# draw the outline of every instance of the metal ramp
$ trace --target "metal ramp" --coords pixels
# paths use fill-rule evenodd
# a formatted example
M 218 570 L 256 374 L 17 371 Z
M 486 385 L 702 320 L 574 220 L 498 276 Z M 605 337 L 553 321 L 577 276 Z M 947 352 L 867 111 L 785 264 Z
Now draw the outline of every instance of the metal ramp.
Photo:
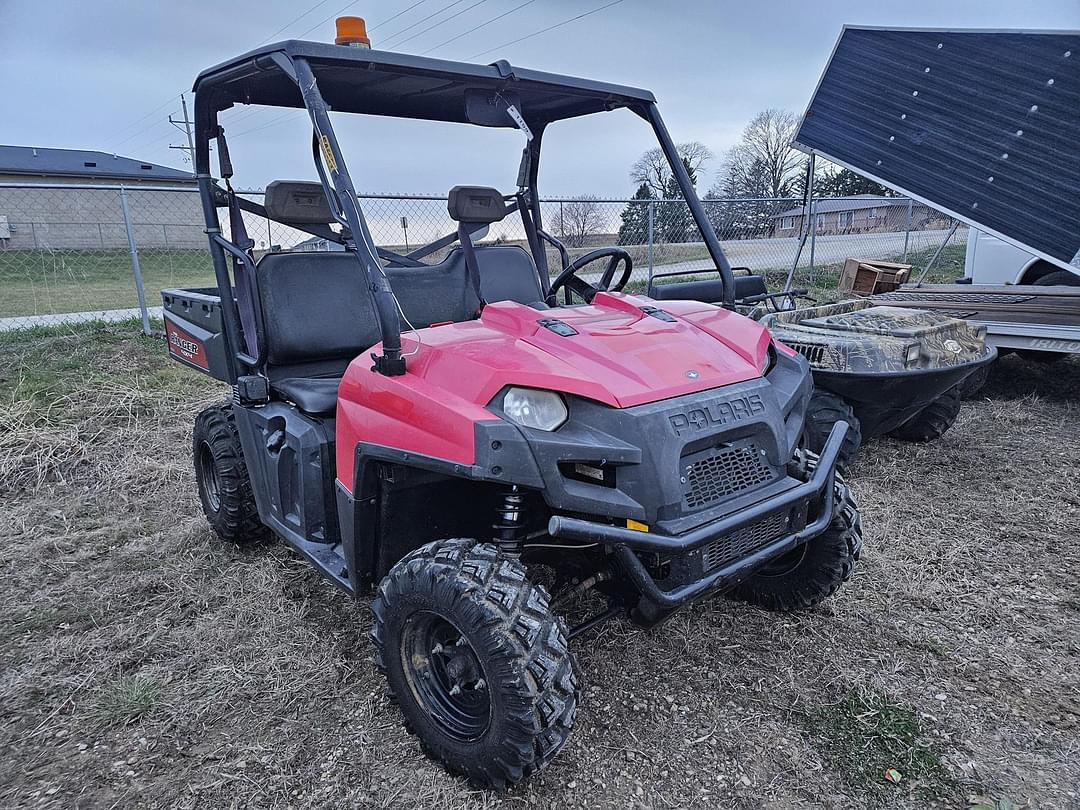
M 1062 267 L 1080 269 L 1080 32 L 924 30 L 844 27 L 798 130 L 794 145 L 853 170 Z

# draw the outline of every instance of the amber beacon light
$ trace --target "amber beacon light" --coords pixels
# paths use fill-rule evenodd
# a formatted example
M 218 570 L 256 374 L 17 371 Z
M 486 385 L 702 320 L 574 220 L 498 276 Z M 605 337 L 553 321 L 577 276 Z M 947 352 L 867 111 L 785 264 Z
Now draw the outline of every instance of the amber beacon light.
M 335 44 L 370 49 L 371 44 L 366 31 L 366 25 L 363 18 L 352 16 L 344 16 L 336 18 L 336 31 Z

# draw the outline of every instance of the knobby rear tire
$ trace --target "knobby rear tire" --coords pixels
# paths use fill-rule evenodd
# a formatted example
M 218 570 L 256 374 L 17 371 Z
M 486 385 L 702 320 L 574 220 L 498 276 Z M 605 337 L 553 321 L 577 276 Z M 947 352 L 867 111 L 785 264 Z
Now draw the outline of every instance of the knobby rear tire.
M 196 479 L 201 503 L 208 521 L 215 532 L 221 539 L 239 545 L 251 544 L 265 540 L 269 533 L 260 520 L 237 429 L 231 403 L 207 407 L 196 417 L 193 435 L 193 455 Z
M 852 407 L 843 397 L 823 389 L 815 389 L 812 394 L 807 409 L 804 425 L 805 446 L 817 455 L 822 452 L 834 424 L 841 420 L 848 423 L 849 429 L 842 444 L 838 458 L 838 465 L 843 471 L 853 462 L 862 443 L 861 425 Z
M 991 364 L 984 364 L 969 376 L 959 385 L 960 395 L 962 400 L 967 400 L 976 398 L 988 382 Z

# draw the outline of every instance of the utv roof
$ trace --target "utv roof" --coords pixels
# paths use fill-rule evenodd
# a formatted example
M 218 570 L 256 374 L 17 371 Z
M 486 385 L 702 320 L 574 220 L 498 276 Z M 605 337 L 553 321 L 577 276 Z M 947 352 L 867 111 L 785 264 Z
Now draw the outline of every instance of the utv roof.
M 511 127 L 515 124 L 508 116 L 486 121 L 467 114 L 467 101 L 472 94 L 500 92 L 513 102 L 531 126 L 613 109 L 654 103 L 654 96 L 647 90 L 515 67 L 502 60 L 486 66 L 398 53 L 294 40 L 264 46 L 199 73 L 193 89 L 201 97 L 208 93 L 210 107 L 219 111 L 235 103 L 304 108 L 296 82 L 286 72 L 291 58 L 306 59 L 314 73 L 323 97 L 333 111 Z

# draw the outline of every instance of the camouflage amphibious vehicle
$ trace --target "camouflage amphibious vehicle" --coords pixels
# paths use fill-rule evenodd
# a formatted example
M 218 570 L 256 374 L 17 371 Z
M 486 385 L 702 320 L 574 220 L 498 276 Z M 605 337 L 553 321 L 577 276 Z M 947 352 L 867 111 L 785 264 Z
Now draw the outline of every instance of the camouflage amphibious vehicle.
M 807 417 L 806 430 L 811 448 L 821 444 L 832 424 L 842 418 L 852 425 L 846 454 L 850 460 L 861 440 L 886 433 L 902 440 L 925 442 L 941 436 L 952 425 L 959 413 L 963 383 L 997 357 L 995 348 L 986 344 L 985 328 L 936 312 L 881 306 L 866 300 L 851 300 L 835 304 L 777 311 L 756 310 L 757 319 L 768 327 L 773 336 L 806 357 L 812 368 L 815 386 Z
M 798 299 L 807 297 L 805 289 L 768 294 L 763 277 L 745 272 L 734 277 L 738 310 L 765 325 L 774 337 L 806 357 L 811 367 L 815 386 L 804 425 L 808 448 L 816 451 L 822 447 L 834 423 L 844 420 L 850 425 L 840 463 L 852 460 L 863 439 L 886 434 L 903 440 L 925 442 L 938 438 L 950 428 L 958 415 L 963 387 L 970 376 L 980 374 L 996 356 L 996 350 L 985 342 L 986 329 L 942 313 L 877 305 L 868 300 L 851 300 L 834 304 L 798 307 Z M 716 280 L 710 279 L 656 283 L 665 276 L 682 277 L 715 272 L 707 270 L 653 274 L 649 284 L 648 296 L 662 300 L 687 299 L 709 301 L 716 296 Z

